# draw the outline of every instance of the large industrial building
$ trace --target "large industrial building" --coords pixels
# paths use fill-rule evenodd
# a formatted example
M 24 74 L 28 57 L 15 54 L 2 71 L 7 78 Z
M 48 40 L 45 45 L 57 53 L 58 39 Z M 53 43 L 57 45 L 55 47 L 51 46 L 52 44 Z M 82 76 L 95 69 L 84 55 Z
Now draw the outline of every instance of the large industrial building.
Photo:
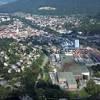
M 53 82 L 57 81 L 56 82 L 55 84 L 59 85 L 61 88 L 69 90 L 75 90 L 79 88 L 79 89 L 84 87 L 86 86 L 86 82 L 90 79 L 91 75 L 90 77 L 91 72 L 90 72 L 89 68 L 91 65 L 95 65 L 100 64 L 100 53 L 97 49 L 86 47 L 88 48 L 80 48 L 80 44 L 78 39 L 71 40 L 67 39 L 61 43 L 61 46 L 62 52 L 53 53 L 50 57 L 51 61 L 51 65 L 58 71 L 54 72 L 53 71 L 52 78 L 53 76 L 52 80 Z
M 55 65 L 54 65 L 57 70 L 57 72 L 54 72 L 55 74 L 54 78 L 59 86 L 64 89 L 71 90 L 75 90 L 79 87 L 80 88 L 86 85 L 86 80 L 87 82 L 90 78 L 90 73 L 86 65 L 79 63 L 75 62 L 74 57 L 72 56 L 67 55 L 67 56 L 63 54 L 60 54 L 59 57 L 60 57 L 60 61 L 59 60 L 58 63 L 56 61 Z M 59 61 L 60 62 L 61 62 L 59 65 L 58 67 L 58 65 Z
M 72 72 L 58 72 L 57 75 L 58 82 L 61 88 L 66 89 L 72 90 L 76 90 L 77 88 L 77 84 Z
M 64 72 L 72 72 L 75 78 L 75 79 L 80 81 L 81 80 L 88 80 L 90 77 L 90 73 L 86 65 L 85 65 L 78 63 L 75 62 L 72 56 L 64 56 L 64 58 L 62 58 L 63 62 L 61 70 Z
M 61 44 L 61 52 L 66 54 L 67 55 L 73 55 L 73 51 L 80 48 L 80 44 L 78 39 L 72 39 L 74 40 L 70 39 L 65 39 Z
M 65 39 L 62 43 L 61 45 L 65 50 L 76 49 L 77 48 L 78 50 L 80 46 L 79 39 L 75 39 L 71 40 L 69 39 Z

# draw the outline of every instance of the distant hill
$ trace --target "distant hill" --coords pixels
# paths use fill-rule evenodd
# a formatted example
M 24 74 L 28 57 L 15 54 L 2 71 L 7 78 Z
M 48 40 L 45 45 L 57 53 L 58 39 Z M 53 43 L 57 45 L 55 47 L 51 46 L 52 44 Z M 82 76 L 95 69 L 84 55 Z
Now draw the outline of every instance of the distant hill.
M 85 14 L 88 13 L 92 14 L 94 13 L 98 13 L 100 10 L 100 0 L 17 0 L 17 1 L 4 5 L 0 6 L 0 13 L 8 13 L 19 12 L 23 12 L 38 13 L 45 13 L 45 12 L 41 11 L 43 12 L 38 11 L 38 8 L 44 6 L 46 6 L 55 7 L 57 10 L 49 13 L 63 14 L 67 14 L 80 13 L 84 14 L 85 12 Z M 49 12 L 46 12 L 46 14 L 47 13 Z
M 9 3 L 16 1 L 17 0 L 0 0 L 0 5 L 3 5 Z

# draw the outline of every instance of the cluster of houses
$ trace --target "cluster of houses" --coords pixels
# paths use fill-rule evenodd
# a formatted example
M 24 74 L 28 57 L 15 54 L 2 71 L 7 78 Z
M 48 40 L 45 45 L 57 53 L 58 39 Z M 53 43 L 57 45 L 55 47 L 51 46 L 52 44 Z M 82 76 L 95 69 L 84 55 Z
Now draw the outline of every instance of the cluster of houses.
M 2 71 L 0 74 L 0 75 L 7 74 L 9 76 L 10 74 L 13 75 L 12 73 L 17 73 L 15 74 L 23 72 L 25 69 L 26 68 L 31 68 L 33 61 L 35 61 L 41 56 L 40 52 L 38 48 L 25 45 L 24 45 L 21 43 L 12 43 L 10 44 L 9 45 L 9 49 L 5 50 L 1 49 L 3 50 L 0 50 L 0 64 L 3 66 L 1 66 L 3 70 Z M 7 84 L 8 80 L 7 80 L 2 76 L 0 76 L 0 85 L 6 86 L 5 85 L 4 83 L 6 82 Z

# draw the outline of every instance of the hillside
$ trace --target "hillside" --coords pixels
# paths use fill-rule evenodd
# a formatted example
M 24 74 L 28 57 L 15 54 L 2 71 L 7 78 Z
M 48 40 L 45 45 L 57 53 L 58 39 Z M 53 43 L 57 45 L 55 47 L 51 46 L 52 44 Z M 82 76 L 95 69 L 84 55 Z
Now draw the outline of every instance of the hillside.
M 25 12 L 38 13 L 42 13 L 38 11 L 38 8 L 42 6 L 48 6 L 55 7 L 58 9 L 54 12 L 52 13 L 61 14 L 67 14 L 80 13 L 84 14 L 85 13 L 91 13 L 89 14 L 98 13 L 100 10 L 100 0 L 17 0 L 17 1 L 4 5 L 0 6 L 0 12 L 2 13 L 6 13 L 21 12 Z

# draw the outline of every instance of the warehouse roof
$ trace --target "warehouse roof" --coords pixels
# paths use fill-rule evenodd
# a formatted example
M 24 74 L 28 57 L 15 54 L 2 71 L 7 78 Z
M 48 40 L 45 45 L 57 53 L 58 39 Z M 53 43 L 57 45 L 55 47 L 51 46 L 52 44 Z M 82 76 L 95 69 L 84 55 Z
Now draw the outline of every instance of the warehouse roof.
M 63 59 L 63 66 L 62 71 L 67 72 L 71 72 L 75 75 L 76 75 L 89 72 L 88 68 L 86 68 L 88 67 L 82 64 L 78 63 L 75 62 L 73 56 L 63 56 L 62 61 Z
M 72 85 L 73 84 L 77 84 L 75 80 L 75 78 L 72 72 L 59 72 L 57 73 L 58 79 L 58 80 L 63 79 L 66 81 L 67 81 L 68 85 L 71 84 Z

